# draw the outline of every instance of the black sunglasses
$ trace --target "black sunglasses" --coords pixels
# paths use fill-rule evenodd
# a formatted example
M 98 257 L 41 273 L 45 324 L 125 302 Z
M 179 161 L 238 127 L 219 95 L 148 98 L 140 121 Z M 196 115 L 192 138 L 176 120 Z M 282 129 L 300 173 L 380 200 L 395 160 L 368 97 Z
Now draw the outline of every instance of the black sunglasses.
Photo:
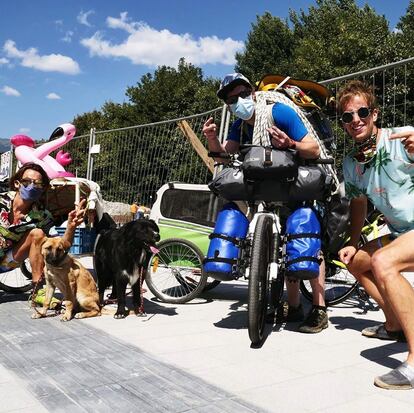
M 43 182 L 39 180 L 35 180 L 27 178 L 24 178 L 19 181 L 24 187 L 28 187 L 31 184 L 33 184 L 35 188 L 44 188 L 44 184 Z
M 229 97 L 226 97 L 225 102 L 225 103 L 229 105 L 234 104 L 238 101 L 239 97 L 243 98 L 244 99 L 251 95 L 252 94 L 252 90 L 247 89 L 240 92 L 236 95 L 233 95 Z
M 347 112 L 343 112 L 341 116 L 341 119 L 343 123 L 347 124 L 352 122 L 354 117 L 355 112 L 356 113 L 360 119 L 364 119 L 368 117 L 371 113 L 371 109 L 367 107 L 360 107 L 357 111 Z

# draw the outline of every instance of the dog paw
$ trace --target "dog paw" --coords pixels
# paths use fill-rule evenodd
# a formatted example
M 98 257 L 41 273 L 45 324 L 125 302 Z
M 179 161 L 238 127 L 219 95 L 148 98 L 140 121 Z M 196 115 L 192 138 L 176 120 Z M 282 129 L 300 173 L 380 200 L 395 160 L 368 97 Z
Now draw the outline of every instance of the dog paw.
M 61 316 L 60 321 L 65 322 L 70 321 L 71 317 L 66 315 L 62 315 L 64 316 Z
M 84 314 L 85 313 L 76 313 L 74 317 L 76 319 L 81 319 L 85 317 Z
M 39 312 L 35 312 L 31 314 L 31 318 L 34 319 L 38 319 L 44 317 L 43 314 L 42 314 Z
M 125 317 L 129 314 L 126 312 L 118 312 L 114 314 L 114 318 L 117 319 L 122 319 L 127 318 Z
M 138 317 L 147 317 L 147 313 L 138 311 L 135 311 L 135 315 Z

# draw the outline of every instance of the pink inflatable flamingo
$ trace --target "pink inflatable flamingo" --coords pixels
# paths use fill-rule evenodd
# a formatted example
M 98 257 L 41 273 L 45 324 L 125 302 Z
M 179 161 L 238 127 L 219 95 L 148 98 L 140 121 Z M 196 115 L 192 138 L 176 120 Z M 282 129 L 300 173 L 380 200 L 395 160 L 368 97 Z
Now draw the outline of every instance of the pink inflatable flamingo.
M 67 123 L 59 126 L 54 130 L 50 137 L 49 142 L 43 144 L 37 148 L 34 148 L 35 143 L 32 138 L 25 135 L 15 135 L 10 139 L 12 144 L 15 148 L 15 156 L 22 165 L 26 163 L 33 162 L 41 166 L 46 172 L 50 179 L 61 177 L 74 177 L 72 173 L 65 171 L 64 166 L 66 166 L 72 162 L 72 160 L 69 153 L 66 153 L 62 150 L 58 152 L 55 159 L 48 154 L 62 146 L 73 138 L 76 132 L 76 129 L 74 125 Z

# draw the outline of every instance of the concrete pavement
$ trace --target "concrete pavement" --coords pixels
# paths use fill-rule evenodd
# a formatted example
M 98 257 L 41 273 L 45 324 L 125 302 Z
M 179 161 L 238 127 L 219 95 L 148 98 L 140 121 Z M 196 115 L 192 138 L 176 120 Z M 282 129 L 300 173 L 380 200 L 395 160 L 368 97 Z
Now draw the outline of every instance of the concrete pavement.
M 173 305 L 157 302 L 149 291 L 145 295 L 145 308 L 149 317 L 139 318 L 132 315 L 121 321 L 107 315 L 99 317 L 62 323 L 55 317 L 39 320 L 31 320 L 25 296 L 13 296 L 0 292 L 0 316 L 1 324 L 0 357 L 0 412 L 22 411 L 39 412 L 49 411 L 188 412 L 367 412 L 411 412 L 414 401 L 414 391 L 386 391 L 373 386 L 374 377 L 388 371 L 405 358 L 407 344 L 364 338 L 359 331 L 384 319 L 372 303 L 353 298 L 339 306 L 329 309 L 330 327 L 319 334 L 308 335 L 295 332 L 296 323 L 271 329 L 263 346 L 258 349 L 251 348 L 247 330 L 247 283 L 243 281 L 229 283 L 223 283 L 200 298 L 184 305 Z M 91 259 L 83 258 L 86 267 L 91 268 Z M 414 284 L 411 274 L 407 278 Z

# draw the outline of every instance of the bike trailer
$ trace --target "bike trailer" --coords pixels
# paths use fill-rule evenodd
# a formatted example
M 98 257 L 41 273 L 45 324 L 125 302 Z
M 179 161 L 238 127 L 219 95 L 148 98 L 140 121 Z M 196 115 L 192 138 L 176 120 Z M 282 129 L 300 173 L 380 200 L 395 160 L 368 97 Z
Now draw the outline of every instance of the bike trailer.
M 218 212 L 227 201 L 214 195 L 209 189 L 207 185 L 170 182 L 164 185 L 157 191 L 156 200 L 151 209 L 150 217 L 159 225 L 161 240 L 166 240 L 172 238 L 180 238 L 194 243 L 201 251 L 206 256 L 209 244 L 209 235 L 213 230 Z

